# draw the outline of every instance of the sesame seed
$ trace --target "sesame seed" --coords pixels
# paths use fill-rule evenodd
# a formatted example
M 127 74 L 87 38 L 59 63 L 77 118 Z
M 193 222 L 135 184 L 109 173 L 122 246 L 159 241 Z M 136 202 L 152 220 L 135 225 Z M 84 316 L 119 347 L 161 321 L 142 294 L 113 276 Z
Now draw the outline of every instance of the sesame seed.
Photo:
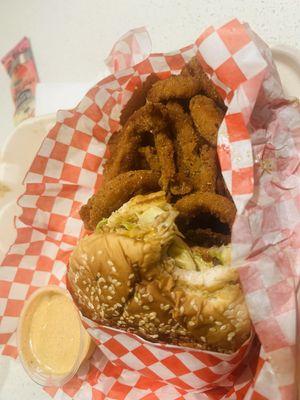
M 121 302 L 124 303 L 126 302 L 126 300 L 124 296 L 121 298 Z
M 109 266 L 114 266 L 113 262 L 110 260 L 108 260 L 107 263 Z
M 184 312 L 184 306 L 181 306 L 179 310 L 182 315 Z
M 100 309 L 100 305 L 98 304 L 96 307 L 97 311 L 98 310 Z
M 122 283 L 118 281 L 116 282 L 116 286 L 118 286 L 118 287 L 122 285 Z
M 235 335 L 235 332 L 230 332 L 227 336 L 227 340 L 230 341 L 232 340 Z
M 211 322 L 215 320 L 213 318 L 210 314 L 209 318 L 209 322 L 210 320 Z
M 86 290 L 87 294 L 88 293 L 90 289 L 88 285 L 85 290 Z
M 216 325 L 221 326 L 222 324 L 222 322 L 220 321 L 215 321 L 215 323 Z
M 134 274 L 132 272 L 129 276 L 129 280 L 130 279 L 134 278 Z
M 102 275 L 98 272 L 96 275 L 97 278 L 99 279 L 101 276 Z
M 222 331 L 223 331 L 227 329 L 227 325 L 222 325 L 220 329 Z
M 131 286 L 131 282 L 129 280 L 127 283 L 128 288 L 129 287 Z
M 189 321 L 188 324 L 188 326 L 194 326 L 197 324 L 193 321 Z
M 107 297 L 108 300 L 112 300 L 113 297 L 111 296 L 107 296 Z
M 112 270 L 115 274 L 117 271 L 115 267 L 113 265 Z
M 153 302 L 153 300 L 154 300 L 152 295 L 149 295 L 148 298 L 149 302 Z
M 103 251 L 102 250 L 98 250 L 97 253 L 99 255 L 103 254 Z
M 95 258 L 94 256 L 91 256 L 91 259 L 90 259 L 92 263 L 94 262 Z
M 143 305 L 143 309 L 147 311 L 151 310 L 150 309 L 150 307 L 146 305 Z
M 203 336 L 201 336 L 200 339 L 204 342 L 206 342 L 206 338 Z
M 108 289 L 108 285 L 104 285 L 103 288 L 103 289 L 107 290 Z
M 157 315 L 156 312 L 152 312 L 149 314 L 149 318 L 152 320 L 155 319 Z
M 87 283 L 84 279 L 82 282 L 85 286 Z

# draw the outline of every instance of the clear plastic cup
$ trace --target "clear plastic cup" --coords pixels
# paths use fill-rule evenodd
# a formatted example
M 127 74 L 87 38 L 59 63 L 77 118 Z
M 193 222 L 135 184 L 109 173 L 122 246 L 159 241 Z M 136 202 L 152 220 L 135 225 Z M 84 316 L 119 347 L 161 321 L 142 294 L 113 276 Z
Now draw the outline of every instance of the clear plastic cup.
M 83 361 L 90 357 L 95 348 L 95 344 L 82 324 L 79 312 L 74 304 L 70 295 L 67 291 L 59 287 L 50 285 L 36 290 L 30 298 L 26 302 L 21 314 L 17 331 L 17 342 L 19 355 L 23 366 L 30 377 L 37 383 L 44 386 L 62 386 L 67 382 L 75 375 Z M 63 372 L 57 372 L 40 361 L 41 358 L 34 348 L 32 333 L 36 328 L 34 316 L 43 299 L 51 299 L 52 295 L 64 296 L 63 301 L 68 301 L 68 311 L 67 315 L 61 314 L 64 308 L 56 309 L 60 316 L 59 321 L 68 321 L 72 320 L 72 327 L 79 341 L 74 344 L 74 354 L 71 361 L 73 363 Z M 70 348 L 70 342 L 62 340 L 58 350 L 63 354 L 66 349 Z M 60 331 L 55 329 L 55 320 L 54 323 L 54 332 L 48 332 L 50 341 L 52 335 L 55 341 Z M 44 309 L 44 319 L 47 314 Z M 75 314 L 70 315 L 70 311 Z M 64 344 L 66 344 L 66 348 L 64 350 Z

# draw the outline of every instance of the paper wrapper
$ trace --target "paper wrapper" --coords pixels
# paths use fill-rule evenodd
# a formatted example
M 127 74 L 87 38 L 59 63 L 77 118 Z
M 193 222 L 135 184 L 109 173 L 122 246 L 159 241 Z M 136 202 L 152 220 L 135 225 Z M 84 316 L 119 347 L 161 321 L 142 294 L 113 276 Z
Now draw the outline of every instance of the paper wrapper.
M 106 144 L 111 134 L 118 129 L 120 111 L 135 89 L 153 71 L 162 77 L 178 73 L 195 54 L 226 99 L 228 110 L 219 132 L 218 149 L 223 174 L 239 211 L 232 234 L 234 263 L 238 268 L 255 330 L 262 345 L 255 338 L 250 340 L 234 355 L 226 355 L 172 346 L 150 343 L 132 334 L 105 327 L 94 326 L 91 321 L 86 321 L 90 332 L 98 341 L 99 347 L 90 363 L 84 365 L 74 379 L 63 387 L 45 389 L 56 399 L 124 399 L 128 400 L 177 399 L 193 400 L 212 399 L 295 399 L 296 291 L 299 275 L 299 238 L 296 233 L 300 231 L 299 214 L 299 140 L 300 118 L 299 107 L 283 99 L 282 88 L 268 48 L 247 26 L 234 19 L 220 28 L 209 27 L 193 44 L 169 54 L 150 54 L 150 38 L 144 28 L 131 31 L 116 44 L 107 60 L 113 74 L 93 87 L 74 110 L 58 112 L 56 124 L 45 139 L 25 179 L 26 190 L 19 200 L 23 215 L 16 219 L 17 239 L 10 249 L 0 269 L 1 279 L 0 303 L 2 316 L 0 339 L 3 344 L 2 354 L 16 357 L 15 332 L 19 315 L 25 300 L 36 288 L 48 284 L 65 285 L 65 275 L 69 254 L 82 233 L 83 226 L 78 214 L 79 209 L 102 183 L 103 164 L 108 154 Z

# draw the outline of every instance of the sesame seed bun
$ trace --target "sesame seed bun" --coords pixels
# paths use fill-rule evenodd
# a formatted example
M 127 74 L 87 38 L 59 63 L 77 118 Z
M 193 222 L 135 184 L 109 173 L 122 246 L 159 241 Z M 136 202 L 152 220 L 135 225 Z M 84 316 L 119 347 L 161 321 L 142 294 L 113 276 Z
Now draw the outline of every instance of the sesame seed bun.
M 68 275 L 69 288 L 81 312 L 87 317 L 99 323 L 135 333 L 151 341 L 181 345 L 228 353 L 235 351 L 249 336 L 251 325 L 236 271 L 228 266 L 219 265 L 201 270 L 186 270 L 178 267 L 172 258 L 165 255 L 165 250 L 160 249 L 161 253 L 157 254 L 158 250 L 143 241 L 115 233 L 94 233 L 80 240 L 70 259 Z

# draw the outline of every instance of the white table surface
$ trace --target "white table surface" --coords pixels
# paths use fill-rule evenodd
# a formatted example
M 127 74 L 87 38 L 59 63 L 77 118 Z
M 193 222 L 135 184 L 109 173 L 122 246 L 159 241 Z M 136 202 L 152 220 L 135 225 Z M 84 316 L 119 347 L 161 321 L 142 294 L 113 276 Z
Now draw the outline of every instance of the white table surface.
M 282 43 L 297 47 L 300 37 L 300 0 L 160 0 L 0 0 L 0 58 L 16 44 L 25 35 L 30 38 L 41 82 L 87 82 L 94 81 L 95 77 L 104 70 L 103 60 L 108 54 L 115 40 L 132 27 L 147 26 L 152 39 L 154 51 L 169 51 L 190 43 L 207 25 L 222 23 L 233 17 L 249 22 L 254 30 L 270 45 Z M 9 90 L 10 81 L 2 65 L 0 71 L 0 147 L 13 128 L 12 121 L 13 106 Z
M 0 0 L 0 58 L 18 42 L 25 35 L 30 38 L 41 81 L 46 83 L 91 82 L 105 71 L 103 60 L 108 54 L 115 41 L 130 28 L 146 25 L 152 38 L 153 51 L 170 51 L 190 43 L 208 24 L 219 24 L 233 17 L 249 22 L 251 26 L 269 45 L 284 44 L 297 47 L 300 37 L 300 0 L 229 0 L 220 2 L 211 0 L 48 0 Z M 41 400 L 49 398 L 42 389 L 27 377 L 20 364 L 9 358 L 0 358 L 0 400 Z M 0 67 L 0 147 L 13 128 L 12 120 L 13 106 L 9 90 L 9 79 L 3 67 Z

